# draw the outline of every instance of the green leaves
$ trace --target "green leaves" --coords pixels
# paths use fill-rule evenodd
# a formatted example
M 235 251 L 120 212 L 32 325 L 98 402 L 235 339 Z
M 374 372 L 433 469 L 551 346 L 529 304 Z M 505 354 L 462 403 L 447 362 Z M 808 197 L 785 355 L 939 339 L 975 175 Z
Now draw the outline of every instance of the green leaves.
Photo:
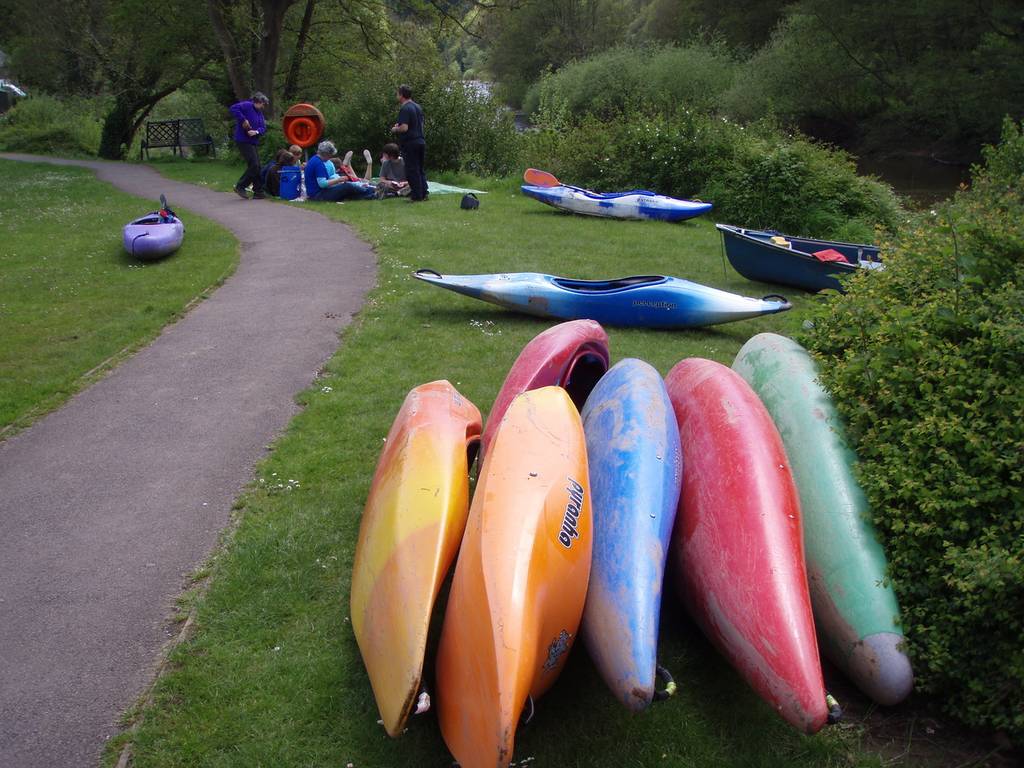
M 821 362 L 822 379 L 850 424 L 850 438 L 860 459 L 859 473 L 889 554 L 893 583 L 900 598 L 919 689 L 933 695 L 940 706 L 970 725 L 1005 730 L 1019 743 L 1024 743 L 1024 626 L 1024 309 L 1024 241 L 1019 240 L 1024 204 L 1016 193 L 1024 167 L 1024 146 L 1018 126 L 1007 126 L 1001 146 L 986 151 L 987 167 L 975 169 L 974 187 L 937 215 L 921 217 L 885 249 L 888 269 L 851 281 L 846 296 L 836 296 L 819 308 L 804 340 Z

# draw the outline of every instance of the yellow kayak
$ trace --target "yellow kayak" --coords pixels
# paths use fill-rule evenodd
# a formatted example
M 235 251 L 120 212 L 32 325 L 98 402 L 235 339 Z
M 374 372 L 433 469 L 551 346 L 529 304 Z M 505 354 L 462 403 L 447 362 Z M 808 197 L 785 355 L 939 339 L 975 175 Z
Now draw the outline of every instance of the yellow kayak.
M 591 560 L 592 526 L 586 447 L 579 413 L 563 388 L 546 387 L 517 395 L 505 413 L 483 462 L 449 596 L 437 659 L 438 718 L 445 741 L 461 768 L 505 768 L 512 758 L 515 731 L 526 701 L 541 696 L 557 678 L 575 641 L 587 591 Z
M 470 451 L 476 450 L 482 426 L 479 410 L 445 381 L 434 381 L 411 390 L 389 432 L 364 509 L 355 556 L 350 599 L 351 622 L 388 735 L 399 736 L 414 705 L 419 692 L 429 625 L 435 599 L 458 549 L 468 515 Z

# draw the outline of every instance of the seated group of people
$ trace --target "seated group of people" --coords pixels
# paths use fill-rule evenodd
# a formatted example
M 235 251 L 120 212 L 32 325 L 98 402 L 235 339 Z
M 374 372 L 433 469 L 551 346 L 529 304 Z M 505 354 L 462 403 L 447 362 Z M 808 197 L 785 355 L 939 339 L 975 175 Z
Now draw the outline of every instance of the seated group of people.
M 280 196 L 280 176 L 282 168 L 300 166 L 301 168 L 302 151 L 300 147 L 292 144 L 289 148 L 278 151 L 273 160 L 263 166 L 260 172 L 263 188 L 268 195 Z
M 388 144 L 383 148 L 380 181 L 376 185 L 372 181 L 372 155 L 364 148 L 363 155 L 367 165 L 363 178 L 357 175 L 351 165 L 352 151 L 347 152 L 343 158 L 338 158 L 336 146 L 331 141 L 323 141 L 318 145 L 316 154 L 307 162 L 304 173 L 306 193 L 309 200 L 338 201 L 353 199 L 378 199 L 390 196 L 405 195 L 409 194 L 409 185 L 405 178 L 404 166 L 397 144 Z
M 317 153 L 305 164 L 304 175 L 306 194 L 309 200 L 338 201 L 353 199 L 380 199 L 385 197 L 409 195 L 410 187 L 405 177 L 404 165 L 398 146 L 392 143 L 384 146 L 381 159 L 382 163 L 379 182 L 373 183 L 372 156 L 368 149 L 363 151 L 366 167 L 364 175 L 360 178 L 351 167 L 352 151 L 348 151 L 343 158 L 338 158 L 336 146 L 331 141 L 321 141 L 317 148 Z M 264 185 L 268 194 L 280 195 L 280 171 L 287 166 L 301 166 L 301 149 L 294 145 L 278 152 L 274 160 L 264 168 Z

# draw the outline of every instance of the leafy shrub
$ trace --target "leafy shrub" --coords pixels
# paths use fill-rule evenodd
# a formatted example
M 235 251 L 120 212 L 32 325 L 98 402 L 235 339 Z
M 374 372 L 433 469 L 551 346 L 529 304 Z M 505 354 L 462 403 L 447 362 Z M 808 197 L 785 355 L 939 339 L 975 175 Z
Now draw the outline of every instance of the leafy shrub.
M 849 156 L 788 135 L 768 121 L 745 126 L 684 108 L 668 118 L 631 113 L 611 122 L 589 117 L 571 129 L 556 117 L 545 116 L 545 126 L 524 137 L 526 164 L 544 168 L 570 183 L 606 190 L 646 188 L 672 196 L 703 199 L 714 203 L 716 219 L 743 226 L 776 228 L 791 234 L 871 240 L 874 226 L 893 227 L 899 210 L 891 190 L 879 182 L 858 176 Z
M 1000 147 L 986 151 L 987 167 L 976 170 L 973 188 L 886 247 L 887 270 L 853 277 L 848 292 L 820 308 L 804 341 L 822 364 L 822 378 L 848 422 L 850 437 L 860 460 L 859 474 L 889 555 L 891 576 L 899 598 L 919 689 L 932 695 L 939 706 L 971 726 L 1004 729 L 1018 745 L 1024 744 L 1024 468 L 1024 193 L 1024 138 L 1019 127 L 1007 121 Z
M 555 72 L 546 74 L 528 91 L 523 107 L 527 112 L 561 113 L 579 120 L 588 115 L 604 119 L 616 119 L 619 115 L 635 112 L 654 114 L 673 113 L 680 107 L 703 111 L 715 111 L 720 95 L 730 88 L 737 66 L 724 43 L 696 41 L 685 46 L 639 48 L 619 47 L 567 65 Z
M 1009 18 L 1019 3 L 1001 1 L 988 4 L 984 15 L 964 4 L 950 3 L 938 14 L 933 4 L 896 4 L 873 0 L 856 3 L 838 3 L 831 0 L 802 0 L 789 5 L 784 19 L 774 28 L 771 40 L 743 64 L 732 89 L 722 97 L 722 108 L 736 119 L 755 119 L 770 112 L 787 121 L 812 121 L 876 149 L 890 150 L 895 146 L 942 146 L 948 151 L 962 152 L 997 138 L 1003 114 L 1021 115 L 1024 104 L 1024 39 L 993 32 L 992 24 L 1002 17 Z
M 739 145 L 739 152 L 710 179 L 703 193 L 719 205 L 720 210 L 731 218 L 741 219 L 756 227 L 771 227 L 785 232 L 827 235 L 835 239 L 873 239 L 872 224 L 892 228 L 896 222 L 897 207 L 891 190 L 879 182 L 857 175 L 854 163 L 846 153 L 827 149 L 800 137 L 786 138 L 777 133 L 763 133 Z
M 417 68 L 415 74 L 378 63 L 352 75 L 335 96 L 319 104 L 327 124 L 327 135 L 342 152 L 352 148 L 358 156 L 363 148 L 368 148 L 377 158 L 383 144 L 396 140 L 390 130 L 398 114 L 396 91 L 398 84 L 407 83 L 413 88 L 414 98 L 424 109 L 427 140 L 427 172 L 445 170 L 500 174 L 509 173 L 518 163 L 518 145 L 511 114 L 496 103 L 489 95 L 472 84 L 454 78 L 444 69 Z
M 757 119 L 770 113 L 789 123 L 805 116 L 815 116 L 841 119 L 853 115 L 870 116 L 878 111 L 878 95 L 869 78 L 842 53 L 831 39 L 823 39 L 823 31 L 813 18 L 794 10 L 773 30 L 770 41 L 741 66 L 730 90 L 721 96 L 722 109 L 733 118 L 744 121 Z
M 83 99 L 63 100 L 45 95 L 36 95 L 29 98 L 19 100 L 12 109 L 0 118 L 0 151 L 5 151 L 60 155 L 95 155 L 99 146 L 101 127 L 97 114 L 97 103 Z

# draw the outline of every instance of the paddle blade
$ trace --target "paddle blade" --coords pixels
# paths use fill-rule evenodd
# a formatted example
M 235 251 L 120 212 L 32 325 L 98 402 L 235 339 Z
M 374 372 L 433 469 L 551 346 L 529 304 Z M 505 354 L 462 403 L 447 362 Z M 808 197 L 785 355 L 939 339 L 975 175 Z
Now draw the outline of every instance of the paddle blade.
M 528 168 L 524 173 L 524 181 L 528 184 L 536 186 L 549 187 L 562 186 L 562 183 L 552 174 L 545 171 L 532 168 Z
M 161 207 L 159 214 L 164 223 L 169 223 L 175 215 L 173 211 L 168 206 L 165 195 L 161 194 L 160 197 Z

